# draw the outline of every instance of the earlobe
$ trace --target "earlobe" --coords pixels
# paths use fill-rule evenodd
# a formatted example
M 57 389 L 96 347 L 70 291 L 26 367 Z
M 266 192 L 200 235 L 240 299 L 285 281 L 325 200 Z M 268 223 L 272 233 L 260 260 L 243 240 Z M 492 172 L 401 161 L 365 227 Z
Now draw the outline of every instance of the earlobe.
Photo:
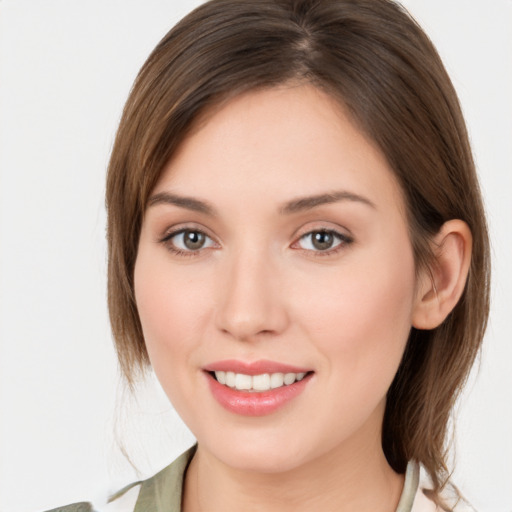
M 435 260 L 430 267 L 430 272 L 426 269 L 420 277 L 412 318 L 412 324 L 415 328 L 427 330 L 436 328 L 443 322 L 459 301 L 464 289 L 470 265 L 472 248 L 472 237 L 470 229 L 466 223 L 457 219 L 445 222 L 434 239 L 432 249 L 435 256 Z

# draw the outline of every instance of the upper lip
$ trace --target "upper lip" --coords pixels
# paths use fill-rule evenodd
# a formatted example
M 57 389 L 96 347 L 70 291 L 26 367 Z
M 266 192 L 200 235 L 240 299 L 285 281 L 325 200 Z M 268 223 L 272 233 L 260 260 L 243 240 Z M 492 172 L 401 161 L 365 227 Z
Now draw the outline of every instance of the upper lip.
M 306 373 L 312 370 L 311 369 L 269 360 L 261 360 L 249 362 L 231 359 L 233 360 L 225 360 L 214 362 L 203 367 L 203 370 L 210 372 L 219 371 L 228 371 L 248 375 L 252 375 L 279 373 Z

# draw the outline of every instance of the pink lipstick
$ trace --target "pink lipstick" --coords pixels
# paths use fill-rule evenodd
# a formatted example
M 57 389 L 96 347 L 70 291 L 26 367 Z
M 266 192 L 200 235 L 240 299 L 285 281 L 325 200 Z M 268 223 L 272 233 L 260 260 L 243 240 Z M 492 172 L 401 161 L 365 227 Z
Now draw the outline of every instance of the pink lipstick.
M 264 360 L 249 363 L 236 360 L 225 360 L 207 365 L 203 369 L 213 396 L 223 407 L 233 413 L 248 416 L 261 416 L 273 413 L 302 393 L 310 381 L 313 373 L 310 369 Z

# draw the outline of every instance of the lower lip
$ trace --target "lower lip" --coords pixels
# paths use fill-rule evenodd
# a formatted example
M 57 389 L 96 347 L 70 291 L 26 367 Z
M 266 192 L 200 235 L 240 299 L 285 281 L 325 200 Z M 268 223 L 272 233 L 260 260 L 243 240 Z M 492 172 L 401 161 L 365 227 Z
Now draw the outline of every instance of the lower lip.
M 310 379 L 312 374 L 309 374 L 301 380 L 289 385 L 285 385 L 268 391 L 258 392 L 241 391 L 233 389 L 219 383 L 210 373 L 206 373 L 211 391 L 216 400 L 227 410 L 234 413 L 245 416 L 262 416 L 270 414 L 276 411 L 287 404 L 304 391 Z

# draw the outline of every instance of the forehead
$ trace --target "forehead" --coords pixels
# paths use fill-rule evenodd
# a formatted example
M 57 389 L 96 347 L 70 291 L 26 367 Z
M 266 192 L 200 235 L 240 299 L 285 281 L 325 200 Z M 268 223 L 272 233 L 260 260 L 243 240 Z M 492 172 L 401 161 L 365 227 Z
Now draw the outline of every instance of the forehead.
M 191 191 L 196 195 L 220 203 L 232 196 L 247 207 L 243 200 L 259 193 L 265 198 L 265 203 L 341 189 L 368 196 L 376 204 L 393 202 L 397 207 L 402 208 L 402 195 L 391 168 L 378 147 L 355 126 L 340 103 L 322 91 L 310 85 L 278 87 L 248 92 L 229 100 L 203 117 L 192 132 L 183 142 L 165 167 L 153 193 L 168 191 L 190 195 Z

